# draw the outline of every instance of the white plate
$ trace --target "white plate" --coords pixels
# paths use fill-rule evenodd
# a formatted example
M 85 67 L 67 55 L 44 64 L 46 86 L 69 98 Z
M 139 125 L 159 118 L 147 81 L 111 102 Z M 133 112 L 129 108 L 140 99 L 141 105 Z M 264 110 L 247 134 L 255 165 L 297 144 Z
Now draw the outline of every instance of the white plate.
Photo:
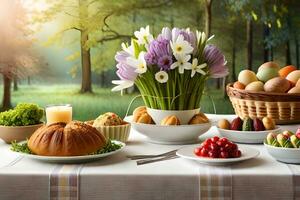
M 122 146 L 121 148 L 112 152 L 100 154 L 93 155 L 75 156 L 44 156 L 29 154 L 18 152 L 14 152 L 13 150 L 14 153 L 19 154 L 25 157 L 32 159 L 34 159 L 46 162 L 57 163 L 81 163 L 90 162 L 101 159 L 108 156 L 115 154 L 121 151 L 125 147 L 125 143 L 121 143 L 123 142 L 112 140 L 117 144 L 121 144 Z
M 132 126 L 132 128 L 141 134 L 147 137 L 150 142 L 162 144 L 188 144 L 195 143 L 199 142 L 199 136 L 207 132 L 211 127 L 211 122 L 207 123 L 191 125 L 166 126 L 161 125 L 149 124 L 145 124 L 132 122 L 132 116 L 125 118 L 125 121 L 130 122 Z
M 239 131 L 229 130 L 217 128 L 220 134 L 224 137 L 228 138 L 230 141 L 239 143 L 254 144 L 261 144 L 270 132 L 276 133 L 280 133 L 281 131 L 280 127 L 278 126 L 274 130 L 258 131 Z
M 244 146 L 239 146 L 239 150 L 242 152 L 241 157 L 237 158 L 225 158 L 227 159 L 219 158 L 214 158 L 200 157 L 195 155 L 194 153 L 194 149 L 197 147 L 199 147 L 199 143 L 198 145 L 195 145 L 184 147 L 178 150 L 176 153 L 178 156 L 186 159 L 193 160 L 202 164 L 213 165 L 226 165 L 251 159 L 258 156 L 260 152 L 257 150 L 253 148 Z
M 286 163 L 296 164 L 300 164 L 300 148 L 291 148 L 275 147 L 264 143 L 264 145 L 266 148 L 269 154 L 274 158 L 279 161 Z

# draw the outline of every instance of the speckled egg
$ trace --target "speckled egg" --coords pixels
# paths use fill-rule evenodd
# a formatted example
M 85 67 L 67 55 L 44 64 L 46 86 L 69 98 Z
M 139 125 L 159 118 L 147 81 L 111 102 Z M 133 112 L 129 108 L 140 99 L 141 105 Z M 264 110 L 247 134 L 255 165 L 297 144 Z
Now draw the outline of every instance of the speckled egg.
M 293 71 L 287 75 L 286 79 L 290 81 L 295 85 L 300 78 L 300 70 L 297 70 Z
M 254 81 L 256 82 L 252 82 L 246 86 L 245 90 L 258 92 L 259 91 L 264 91 L 264 83 L 260 81 Z
M 246 86 L 250 83 L 256 81 L 257 81 L 257 79 L 256 75 L 253 71 L 247 70 L 243 70 L 239 73 L 238 80 L 238 81 Z
M 272 79 L 271 79 L 265 83 L 264 88 L 265 91 L 268 92 L 285 93 L 288 89 L 289 91 L 290 85 L 290 84 L 288 80 L 284 78 L 280 77 L 276 77 Z
M 264 68 L 260 70 L 259 70 L 256 75 L 259 80 L 265 82 L 266 82 L 271 79 L 275 77 L 278 77 L 279 73 L 278 75 L 278 70 L 275 68 Z
M 261 65 L 258 69 L 258 71 L 263 70 L 261 69 L 271 68 L 276 69 L 274 70 L 279 71 L 280 68 L 278 64 L 274 62 L 270 61 L 271 62 L 267 62 Z
M 287 92 L 290 93 L 300 93 L 300 86 L 297 86 L 292 88 Z
M 238 81 L 236 81 L 233 85 L 234 88 L 239 89 L 245 89 L 245 85 L 241 83 Z

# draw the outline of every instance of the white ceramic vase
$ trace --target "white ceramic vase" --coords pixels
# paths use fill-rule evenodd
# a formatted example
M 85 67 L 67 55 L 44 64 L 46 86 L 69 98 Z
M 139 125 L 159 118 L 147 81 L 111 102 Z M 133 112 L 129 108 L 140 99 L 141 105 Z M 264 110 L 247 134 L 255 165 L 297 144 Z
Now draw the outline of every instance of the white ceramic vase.
M 180 121 L 181 125 L 188 124 L 188 123 L 194 115 L 199 113 L 200 112 L 200 108 L 195 109 L 191 110 L 163 110 L 148 108 L 147 106 L 147 111 L 148 113 L 152 118 L 155 123 L 155 124 L 160 125 L 162 120 L 166 117 L 171 115 L 175 115 Z

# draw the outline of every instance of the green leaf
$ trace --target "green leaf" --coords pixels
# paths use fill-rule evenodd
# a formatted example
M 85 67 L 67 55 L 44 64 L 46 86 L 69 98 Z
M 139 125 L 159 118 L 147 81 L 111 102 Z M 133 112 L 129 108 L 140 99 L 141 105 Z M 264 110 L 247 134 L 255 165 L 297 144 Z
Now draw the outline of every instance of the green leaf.
M 140 52 L 140 48 L 138 43 L 137 40 L 133 39 L 132 38 L 132 42 L 134 49 L 134 54 L 137 59 L 138 57 Z

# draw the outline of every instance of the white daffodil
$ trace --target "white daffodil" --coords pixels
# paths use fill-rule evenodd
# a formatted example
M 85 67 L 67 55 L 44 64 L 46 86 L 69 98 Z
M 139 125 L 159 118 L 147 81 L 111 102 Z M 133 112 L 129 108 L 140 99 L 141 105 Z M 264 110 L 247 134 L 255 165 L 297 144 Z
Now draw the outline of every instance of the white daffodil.
M 118 85 L 113 88 L 112 89 L 113 92 L 117 91 L 121 91 L 122 90 L 133 86 L 134 84 L 134 82 L 130 80 L 113 80 L 112 83 L 116 85 Z
M 170 41 L 170 45 L 174 55 L 175 57 L 175 54 L 188 54 L 192 53 L 193 49 L 193 48 L 189 42 L 184 40 L 184 39 L 183 35 L 179 35 L 176 40 L 177 41 Z
M 164 71 L 160 71 L 155 74 L 155 79 L 160 83 L 166 83 L 168 80 L 168 73 Z
M 191 77 L 193 77 L 196 73 L 197 72 L 203 75 L 206 75 L 206 73 L 203 69 L 208 65 L 205 63 L 198 65 L 198 59 L 196 58 L 194 58 L 192 62 L 192 66 L 191 70 L 192 69 L 191 73 Z
M 177 66 L 179 69 L 179 73 L 182 74 L 184 73 L 184 69 L 186 69 L 190 70 L 192 67 L 192 65 L 189 61 L 188 63 L 189 59 L 190 61 L 191 55 L 179 54 L 175 54 L 175 57 L 177 61 L 173 63 L 170 67 L 171 69 L 175 69 Z
M 196 31 L 197 44 L 198 46 L 200 42 L 203 43 L 204 43 L 205 39 L 206 41 L 206 36 L 205 32 L 199 32 L 197 29 Z
M 146 26 L 146 28 L 141 27 L 140 30 L 141 31 L 135 31 L 134 34 L 137 39 L 138 39 L 138 43 L 141 44 L 148 44 L 153 40 L 153 36 L 154 35 L 150 34 L 150 30 L 149 26 L 150 25 Z
M 134 55 L 134 49 L 133 45 L 128 46 L 127 44 L 123 43 L 122 42 L 121 46 L 124 51 L 131 55 Z
M 133 57 L 128 57 L 126 61 L 128 65 L 132 66 L 132 67 L 136 68 L 135 72 L 141 74 L 146 72 L 147 71 L 147 67 L 146 62 L 144 56 L 145 56 L 145 52 L 141 51 L 137 59 Z

